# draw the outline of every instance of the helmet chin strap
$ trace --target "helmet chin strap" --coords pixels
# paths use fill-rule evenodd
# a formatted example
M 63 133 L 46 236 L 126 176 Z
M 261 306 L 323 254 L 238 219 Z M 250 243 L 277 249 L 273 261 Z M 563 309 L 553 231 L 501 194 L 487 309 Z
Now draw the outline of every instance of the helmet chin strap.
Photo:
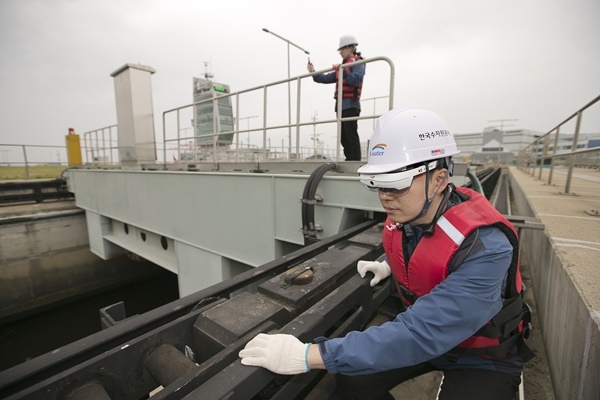
M 426 199 L 422 208 L 418 215 L 403 224 L 410 224 L 417 219 L 423 216 L 428 212 L 429 208 L 443 183 L 448 179 L 450 172 L 448 171 L 445 175 L 441 183 L 432 196 L 428 198 L 427 196 L 429 188 L 429 169 L 427 164 L 426 169 L 426 174 L 425 191 Z M 436 215 L 439 213 L 440 209 L 445 202 L 441 202 Z M 448 191 L 447 196 L 449 196 L 450 191 Z M 435 224 L 435 221 L 432 222 Z

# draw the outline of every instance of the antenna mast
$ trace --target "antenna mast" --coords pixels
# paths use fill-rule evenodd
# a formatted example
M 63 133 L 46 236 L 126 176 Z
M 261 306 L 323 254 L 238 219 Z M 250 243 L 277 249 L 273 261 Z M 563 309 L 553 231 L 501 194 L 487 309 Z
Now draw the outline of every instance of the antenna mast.
M 214 76 L 215 75 L 208 71 L 209 62 L 203 61 L 205 68 L 204 78 L 208 80 L 212 80 L 212 79 Z

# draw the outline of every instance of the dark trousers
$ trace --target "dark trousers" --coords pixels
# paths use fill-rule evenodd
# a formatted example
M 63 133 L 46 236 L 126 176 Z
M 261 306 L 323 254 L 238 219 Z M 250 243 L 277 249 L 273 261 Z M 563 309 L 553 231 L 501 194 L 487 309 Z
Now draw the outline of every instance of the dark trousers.
M 360 139 L 358 133 L 358 121 L 354 120 L 355 121 L 348 121 L 342 122 L 341 131 L 341 144 L 342 144 L 346 161 L 361 161 L 361 154 Z M 360 115 L 360 110 L 356 108 L 349 108 L 351 109 L 342 110 L 342 118 L 351 117 L 356 117 Z
M 501 400 L 514 400 L 518 393 L 518 388 L 521 380 L 519 375 L 515 375 L 494 371 L 472 368 L 474 369 L 455 369 L 445 370 L 439 400 L 468 400 L 472 399 Z M 336 374 L 336 389 L 331 398 L 349 400 L 395 400 L 389 391 L 399 384 L 405 381 L 435 370 L 429 363 L 423 363 L 419 365 L 368 375 L 351 376 Z

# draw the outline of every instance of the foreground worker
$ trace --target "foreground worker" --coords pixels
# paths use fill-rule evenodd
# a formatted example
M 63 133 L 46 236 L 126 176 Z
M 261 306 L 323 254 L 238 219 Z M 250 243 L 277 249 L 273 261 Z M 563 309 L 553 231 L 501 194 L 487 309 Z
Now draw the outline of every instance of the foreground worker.
M 249 342 L 239 354 L 243 364 L 263 367 L 280 374 L 298 374 L 314 369 L 325 369 L 336 376 L 337 386 L 333 399 L 394 399 L 388 391 L 404 381 L 434 370 L 443 371 L 444 376 L 439 399 L 494 399 L 513 400 L 518 390 L 523 363 L 533 355 L 523 342 L 529 331 L 529 309 L 521 300 L 522 283 L 519 269 L 518 240 L 514 227 L 481 195 L 469 189 L 456 187 L 448 181 L 453 169 L 452 156 L 458 154 L 456 143 L 445 121 L 435 113 L 419 109 L 399 109 L 387 112 L 378 119 L 366 165 L 358 170 L 361 182 L 368 188 L 377 192 L 387 216 L 383 236 L 386 260 L 381 262 L 359 261 L 356 269 L 363 278 L 371 271 L 371 287 L 392 274 L 407 309 L 390 322 L 349 333 L 344 338 L 316 338 L 316 344 L 304 344 L 292 335 L 260 334 Z

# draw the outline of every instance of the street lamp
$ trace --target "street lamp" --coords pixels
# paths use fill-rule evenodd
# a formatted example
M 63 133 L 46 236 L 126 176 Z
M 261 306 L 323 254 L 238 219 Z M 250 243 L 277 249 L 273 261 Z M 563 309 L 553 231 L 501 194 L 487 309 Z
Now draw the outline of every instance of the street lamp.
M 289 78 L 290 80 L 290 45 L 294 46 L 308 55 L 311 53 L 292 42 L 269 30 L 265 28 L 261 28 L 264 32 L 269 33 L 287 43 L 287 58 L 288 96 L 288 158 L 290 157 L 291 151 L 291 88 Z
M 249 117 L 245 117 L 239 118 L 240 122 L 242 120 L 247 120 L 247 136 L 248 148 L 249 146 L 249 120 L 252 118 L 257 118 L 257 116 L 247 116 Z

